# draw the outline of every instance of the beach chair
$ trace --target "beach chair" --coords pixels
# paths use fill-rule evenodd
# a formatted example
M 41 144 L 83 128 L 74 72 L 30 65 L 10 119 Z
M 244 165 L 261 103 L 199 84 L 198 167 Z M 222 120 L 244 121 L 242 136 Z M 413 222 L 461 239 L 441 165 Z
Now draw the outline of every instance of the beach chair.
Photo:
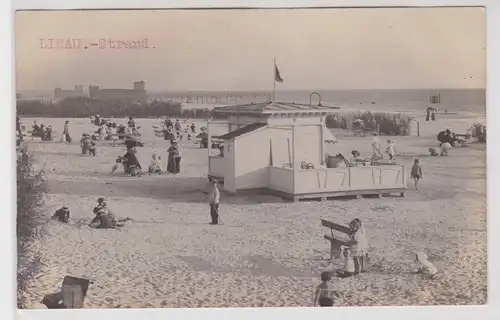
M 350 228 L 346 227 L 324 219 L 321 219 L 322 226 L 330 229 L 330 235 L 324 235 L 324 239 L 330 241 L 330 260 L 333 260 L 334 257 L 340 257 L 341 251 L 341 246 L 349 246 L 349 239 L 344 236 L 336 236 L 332 231 L 336 231 L 346 235 L 350 236 L 352 232 Z
M 69 276 L 65 276 L 62 287 L 62 291 L 63 303 L 65 307 L 70 309 L 77 308 L 83 308 L 84 300 L 91 282 L 89 279 L 80 278 Z
M 65 276 L 63 280 L 62 290 L 56 293 L 50 294 L 45 295 L 42 302 L 48 309 L 66 309 L 83 308 L 85 296 L 86 296 L 89 286 L 92 282 L 88 279 L 80 278 L 69 276 Z

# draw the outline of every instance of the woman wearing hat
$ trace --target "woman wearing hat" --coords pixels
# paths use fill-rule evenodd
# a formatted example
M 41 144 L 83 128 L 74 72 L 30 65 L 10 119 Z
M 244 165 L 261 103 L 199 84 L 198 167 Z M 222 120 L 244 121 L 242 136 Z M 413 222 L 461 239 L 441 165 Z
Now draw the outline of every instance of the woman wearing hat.
M 180 163 L 182 155 L 181 154 L 181 149 L 180 147 L 177 139 L 173 139 L 172 141 L 171 139 L 171 144 L 168 150 L 167 150 L 169 154 L 168 158 L 167 171 L 175 174 L 180 173 Z
M 175 156 L 175 142 L 174 144 L 175 139 L 172 139 L 170 142 L 170 147 L 167 149 L 168 155 L 167 172 L 174 174 L 177 172 L 176 168 L 174 154 Z

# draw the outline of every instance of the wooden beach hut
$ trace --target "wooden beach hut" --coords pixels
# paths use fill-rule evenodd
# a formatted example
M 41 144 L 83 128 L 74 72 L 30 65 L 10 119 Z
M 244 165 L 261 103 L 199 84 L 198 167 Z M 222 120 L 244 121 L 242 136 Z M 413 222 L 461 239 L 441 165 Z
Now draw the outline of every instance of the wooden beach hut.
M 343 168 L 327 168 L 325 164 L 325 143 L 335 139 L 325 125 L 325 116 L 339 109 L 338 107 L 318 106 L 278 102 L 233 106 L 218 108 L 217 112 L 227 114 L 228 133 L 217 137 L 223 141 L 223 156 L 212 156 L 209 142 L 209 177 L 215 178 L 223 182 L 224 190 L 234 193 L 244 190 L 261 190 L 294 200 L 309 198 L 323 198 L 349 195 L 395 193 L 405 194 L 406 189 L 403 165 Z M 206 128 L 211 142 L 211 126 L 216 123 L 209 121 Z

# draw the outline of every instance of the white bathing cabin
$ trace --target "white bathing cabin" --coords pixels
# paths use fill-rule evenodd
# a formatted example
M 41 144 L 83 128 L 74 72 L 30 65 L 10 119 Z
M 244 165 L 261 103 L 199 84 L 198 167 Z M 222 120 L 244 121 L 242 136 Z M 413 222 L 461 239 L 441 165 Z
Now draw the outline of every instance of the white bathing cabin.
M 268 103 L 221 107 L 216 112 L 226 114 L 228 119 L 222 123 L 209 120 L 207 127 L 208 139 L 209 170 L 208 175 L 223 182 L 223 189 L 233 194 L 243 190 L 261 190 L 293 200 L 308 198 L 323 198 L 352 195 L 397 193 L 404 195 L 406 189 L 405 168 L 401 165 L 327 168 L 325 164 L 325 144 L 336 140 L 325 125 L 325 115 L 336 111 L 339 107 L 329 107 L 277 102 Z M 223 156 L 212 156 L 211 144 L 212 138 L 222 139 L 223 143 Z M 228 125 L 228 133 L 215 137 L 211 136 L 212 126 Z

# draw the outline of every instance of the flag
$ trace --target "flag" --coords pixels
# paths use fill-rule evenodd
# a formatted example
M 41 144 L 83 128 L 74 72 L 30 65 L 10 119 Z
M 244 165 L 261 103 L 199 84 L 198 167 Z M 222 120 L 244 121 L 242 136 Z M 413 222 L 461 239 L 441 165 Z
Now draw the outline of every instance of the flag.
M 275 81 L 277 82 L 281 82 L 279 83 L 283 82 L 283 79 L 281 78 L 280 73 L 276 64 L 275 65 Z

